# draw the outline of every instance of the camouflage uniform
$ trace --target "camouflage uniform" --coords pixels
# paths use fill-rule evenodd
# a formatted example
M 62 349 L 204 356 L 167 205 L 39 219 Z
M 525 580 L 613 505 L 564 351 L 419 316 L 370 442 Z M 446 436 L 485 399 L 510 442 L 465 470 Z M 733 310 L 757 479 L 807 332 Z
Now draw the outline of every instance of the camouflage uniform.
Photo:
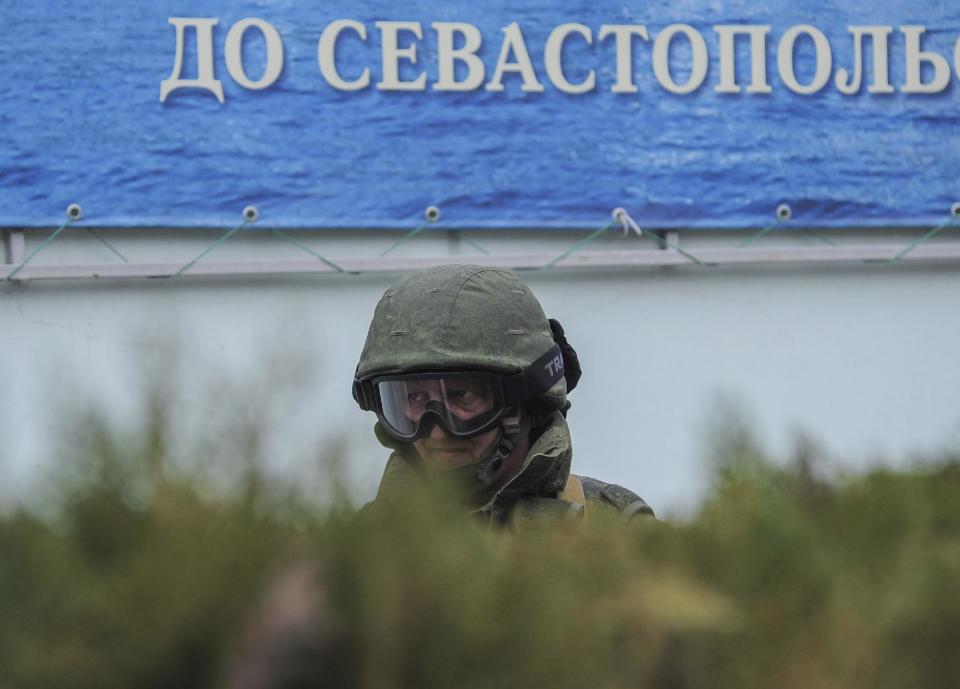
M 621 486 L 570 473 L 572 453 L 569 431 L 565 420 L 559 412 L 555 412 L 552 422 L 531 446 L 519 474 L 476 512 L 494 524 L 522 527 L 527 521 L 554 518 L 575 518 L 599 510 L 607 512 L 616 511 L 629 518 L 639 514 L 653 516 L 653 511 L 641 497 Z M 387 462 L 375 501 L 370 506 L 387 505 L 408 495 L 411 481 L 421 481 L 422 468 L 412 448 L 396 442 L 380 431 L 377 435 L 383 444 L 393 450 Z
M 373 409 L 371 386 L 362 390 L 362 381 L 376 380 L 377 375 L 473 370 L 513 376 L 541 360 L 550 348 L 562 350 L 564 376 L 523 405 L 529 418 L 529 448 L 512 477 L 471 509 L 494 524 L 521 526 L 551 516 L 580 516 L 599 510 L 619 512 L 629 518 L 638 514 L 653 515 L 651 508 L 637 495 L 623 487 L 569 474 L 573 449 L 565 417 L 569 404 L 565 396 L 579 378 L 579 364 L 558 323 L 548 320 L 528 287 L 508 271 L 490 267 L 455 265 L 429 269 L 403 279 L 387 290 L 377 307 L 356 374 L 354 395 L 363 408 Z M 403 500 L 413 486 L 422 482 L 425 469 L 411 442 L 394 438 L 381 415 L 375 430 L 379 441 L 392 450 L 373 507 L 386 507 L 394 500 Z

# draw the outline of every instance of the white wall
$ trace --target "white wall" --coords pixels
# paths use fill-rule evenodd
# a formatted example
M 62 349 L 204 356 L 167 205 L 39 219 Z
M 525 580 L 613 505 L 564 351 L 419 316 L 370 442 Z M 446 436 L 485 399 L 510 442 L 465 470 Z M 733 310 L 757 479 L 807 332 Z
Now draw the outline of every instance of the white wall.
M 832 266 L 525 271 L 523 275 L 550 315 L 561 320 L 584 365 L 584 378 L 571 398 L 576 471 L 635 489 L 662 514 L 690 509 L 704 488 L 704 432 L 721 395 L 739 399 L 767 447 L 784 455 L 797 428 L 813 432 L 833 455 L 851 464 L 956 446 L 960 440 L 960 407 L 957 403 L 960 276 L 957 266 Z M 210 417 L 236 400 L 270 429 L 269 450 L 278 471 L 305 471 L 316 465 L 319 438 L 336 437 L 348 441 L 351 482 L 360 498 L 373 493 L 386 454 L 369 435 L 374 418 L 357 410 L 350 396 L 350 382 L 375 302 L 397 275 L 382 275 L 103 281 L 45 281 L 0 285 L 0 499 L 41 485 L 64 403 L 97 400 L 116 418 L 134 422 L 148 371 L 158 371 L 180 391 L 177 413 L 201 432 L 216 425 Z M 103 231 L 132 260 L 189 259 L 217 235 L 213 232 Z M 301 235 L 329 257 L 379 254 L 397 235 L 325 232 Z M 497 251 L 562 250 L 581 235 L 557 232 L 526 235 L 473 232 L 470 236 Z M 34 260 L 45 262 L 111 261 L 105 247 L 73 228 Z M 234 237 L 207 258 L 298 255 L 293 247 L 265 236 Z M 450 254 L 455 261 L 483 261 L 471 248 L 439 234 L 414 238 L 397 253 L 412 255 Z M 703 235 L 684 240 L 689 245 L 735 243 L 733 236 Z M 625 240 L 610 237 L 594 246 L 623 249 Z M 814 240 L 793 236 L 762 239 L 766 242 Z M 29 233 L 28 252 L 44 234 Z M 276 405 L 264 404 L 273 392 L 280 398 Z

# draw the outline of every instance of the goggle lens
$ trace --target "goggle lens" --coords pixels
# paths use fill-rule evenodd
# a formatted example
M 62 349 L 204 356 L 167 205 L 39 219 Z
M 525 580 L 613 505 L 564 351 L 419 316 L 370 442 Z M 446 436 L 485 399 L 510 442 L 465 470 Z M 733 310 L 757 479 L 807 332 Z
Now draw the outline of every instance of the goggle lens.
M 453 435 L 466 437 L 477 434 L 499 416 L 504 406 L 504 398 L 501 387 L 493 377 L 485 376 L 458 375 L 446 377 L 417 377 L 378 381 L 379 417 L 393 434 L 404 439 L 417 436 L 425 415 L 432 415 Z

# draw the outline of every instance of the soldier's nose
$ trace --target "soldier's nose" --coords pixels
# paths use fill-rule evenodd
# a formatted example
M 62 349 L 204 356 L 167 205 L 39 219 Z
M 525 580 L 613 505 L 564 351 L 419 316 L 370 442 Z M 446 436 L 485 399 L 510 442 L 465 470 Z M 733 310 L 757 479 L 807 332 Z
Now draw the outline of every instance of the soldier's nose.
M 449 436 L 442 427 L 440 423 L 434 423 L 431 429 L 429 437 L 434 440 L 443 440 L 450 437 Z

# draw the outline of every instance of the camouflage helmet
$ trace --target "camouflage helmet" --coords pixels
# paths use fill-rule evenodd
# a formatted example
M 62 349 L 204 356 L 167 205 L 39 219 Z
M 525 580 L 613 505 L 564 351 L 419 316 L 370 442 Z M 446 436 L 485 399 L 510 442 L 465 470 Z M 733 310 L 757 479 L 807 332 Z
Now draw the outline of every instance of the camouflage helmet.
M 511 272 L 499 268 L 473 265 L 443 265 L 418 272 L 399 281 L 387 290 L 377 305 L 355 375 L 354 395 L 364 409 L 362 382 L 381 375 L 464 370 L 474 370 L 509 375 L 523 372 L 559 346 L 564 361 L 558 362 L 565 370 L 571 390 L 580 374 L 575 354 L 564 338 L 558 322 L 549 320 L 531 290 Z M 540 391 L 537 398 L 551 408 L 565 408 L 568 382 L 562 375 L 548 390 Z

